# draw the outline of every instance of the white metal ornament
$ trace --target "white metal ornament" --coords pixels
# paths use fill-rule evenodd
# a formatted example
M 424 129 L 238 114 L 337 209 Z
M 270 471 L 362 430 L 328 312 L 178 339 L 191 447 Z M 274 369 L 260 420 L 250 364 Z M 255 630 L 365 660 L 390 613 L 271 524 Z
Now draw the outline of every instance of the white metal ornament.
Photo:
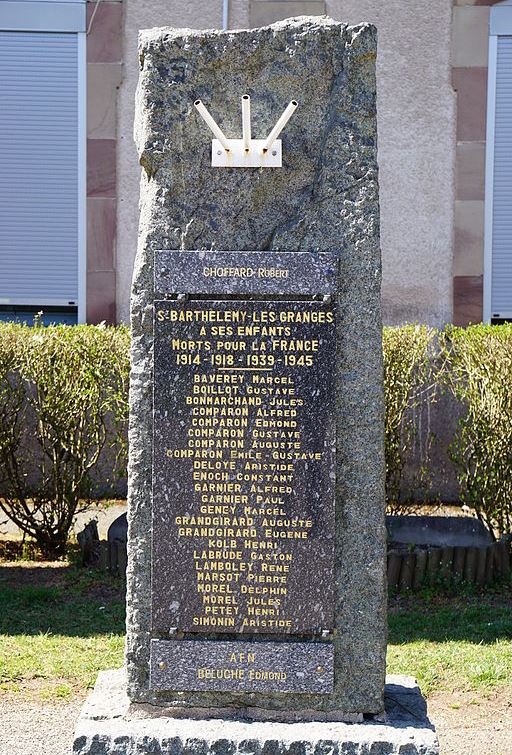
M 212 132 L 215 137 L 212 141 L 212 167 L 250 167 L 271 168 L 282 167 L 282 142 L 277 138 L 298 106 L 296 101 L 292 100 L 288 105 L 269 134 L 265 139 L 252 139 L 251 129 L 250 95 L 242 95 L 242 139 L 228 139 L 224 134 L 201 100 L 197 100 L 193 103 L 199 113 Z

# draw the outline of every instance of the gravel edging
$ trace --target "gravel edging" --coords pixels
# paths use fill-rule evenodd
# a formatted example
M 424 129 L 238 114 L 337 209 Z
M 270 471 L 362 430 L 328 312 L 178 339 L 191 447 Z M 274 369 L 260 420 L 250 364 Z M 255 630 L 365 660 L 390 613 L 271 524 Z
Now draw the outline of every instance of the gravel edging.
M 37 703 L 20 702 L 10 699 L 0 701 L 0 755 L 70 755 L 72 751 L 74 729 L 83 703 L 81 699 L 70 703 L 54 705 L 45 705 Z

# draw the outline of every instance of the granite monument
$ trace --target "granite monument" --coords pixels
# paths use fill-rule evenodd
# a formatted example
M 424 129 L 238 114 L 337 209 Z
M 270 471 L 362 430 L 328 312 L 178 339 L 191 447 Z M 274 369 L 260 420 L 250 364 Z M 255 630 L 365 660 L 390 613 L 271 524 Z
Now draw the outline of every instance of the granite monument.
M 142 166 L 141 231 L 132 294 L 133 360 L 131 403 L 127 664 L 131 700 L 184 708 L 243 706 L 288 711 L 311 709 L 342 717 L 381 713 L 386 662 L 381 324 L 375 92 L 376 31 L 368 24 L 352 28 L 325 18 L 296 19 L 257 31 L 240 31 L 227 34 L 164 29 L 143 32 L 140 43 L 141 76 L 137 95 L 136 139 Z M 158 668 L 163 649 L 230 628 L 194 623 L 200 597 L 191 554 L 186 551 L 204 549 L 202 538 L 171 537 L 169 517 L 198 514 L 198 495 L 192 500 L 190 473 L 201 452 L 186 462 L 164 456 L 183 446 L 191 414 L 181 394 L 191 394 L 193 375 L 206 371 L 204 365 L 173 365 L 168 338 L 240 342 L 245 336 L 211 336 L 211 322 L 227 325 L 226 318 L 211 321 L 206 336 L 192 323 L 168 319 L 171 311 L 276 313 L 315 308 L 334 313 L 324 358 L 295 370 L 306 378 L 316 374 L 327 390 L 320 400 L 303 399 L 302 421 L 333 438 L 322 462 L 329 470 L 314 472 L 308 484 L 323 495 L 314 532 L 333 544 L 315 557 L 306 547 L 296 556 L 290 578 L 297 581 L 288 597 L 298 605 L 281 613 L 294 626 L 249 628 L 231 625 L 230 641 L 243 643 L 271 635 L 277 664 L 281 644 L 309 642 L 313 649 L 332 650 L 333 689 L 281 693 L 270 686 L 257 692 L 234 686 L 229 691 L 174 689 Z M 336 288 L 333 292 L 322 280 L 301 295 L 309 270 L 294 272 L 290 293 L 273 278 L 273 293 L 258 293 L 284 299 L 249 303 L 258 294 L 257 280 L 247 277 L 245 293 L 215 292 L 217 301 L 160 304 L 172 295 L 192 298 L 208 295 L 205 285 L 191 286 L 195 278 L 171 280 L 173 267 L 185 269 L 186 261 L 167 261 L 167 275 L 159 272 L 166 255 L 176 251 L 217 250 L 234 256 L 231 266 L 247 267 L 234 252 L 262 252 L 272 266 L 273 255 L 297 255 L 308 260 L 319 253 L 336 256 Z M 283 133 L 283 168 L 223 168 L 210 166 L 211 136 L 192 105 L 199 97 L 227 136 L 240 134 L 240 96 L 248 92 L 252 103 L 252 134 L 264 137 L 288 101 L 297 100 L 299 107 Z M 308 515 L 296 494 L 303 489 L 296 468 L 294 490 L 277 508 L 291 507 L 287 514 Z M 236 512 L 258 507 L 256 495 L 243 485 L 249 503 L 236 503 Z M 331 296 L 331 303 L 286 302 L 286 298 Z M 209 374 L 243 375 L 214 365 Z M 267 497 L 284 500 L 272 483 Z M 257 515 L 255 540 L 261 540 L 261 517 Z M 237 306 L 223 296 L 245 296 Z M 242 443 L 246 450 L 252 430 L 245 430 Z M 328 486 L 336 485 L 330 512 Z M 320 447 L 301 439 L 306 452 Z M 324 603 L 315 610 L 315 587 Z M 243 537 L 233 551 L 244 550 Z M 193 347 L 181 354 L 194 358 Z
M 158 28 L 140 34 L 140 76 L 135 133 L 142 169 L 140 237 L 132 291 L 132 352 L 129 483 L 126 672 L 102 676 L 76 730 L 75 753 L 148 752 L 281 752 L 283 747 L 308 752 L 437 753 L 437 744 L 423 710 L 412 725 L 380 726 L 384 711 L 386 634 L 383 413 L 375 76 L 376 30 L 366 23 L 354 28 L 325 17 L 301 17 L 258 30 L 226 32 Z M 240 96 L 251 101 L 252 134 L 264 149 L 244 168 L 247 130 L 231 156 L 231 140 L 240 135 Z M 264 141 L 287 101 L 296 108 L 275 151 L 267 159 Z M 415 686 L 404 682 L 394 692 L 412 710 L 421 698 Z M 214 145 L 196 107 L 205 102 L 219 129 Z

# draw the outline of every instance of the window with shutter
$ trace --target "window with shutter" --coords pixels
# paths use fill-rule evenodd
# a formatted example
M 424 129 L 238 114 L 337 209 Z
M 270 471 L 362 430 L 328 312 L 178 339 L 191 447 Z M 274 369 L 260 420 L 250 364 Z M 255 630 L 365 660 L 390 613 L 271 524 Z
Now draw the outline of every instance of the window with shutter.
M 37 306 L 47 311 L 54 307 L 57 321 L 59 308 L 65 307 L 63 316 L 67 321 L 74 311 L 82 319 L 84 285 L 83 270 L 85 235 L 84 223 L 85 209 L 85 128 L 84 119 L 85 35 L 72 28 L 85 26 L 85 5 L 77 3 L 29 2 L 19 0 L 0 4 L 0 305 L 5 315 L 11 307 L 14 314 Z M 52 15 L 57 5 L 84 12 L 69 16 L 65 12 L 57 23 Z M 46 27 L 64 25 L 65 31 L 50 31 Z M 53 10 L 48 19 L 47 8 Z
M 489 321 L 512 320 L 512 2 L 508 1 L 491 9 L 489 59 L 486 157 L 485 220 L 484 284 L 484 320 Z

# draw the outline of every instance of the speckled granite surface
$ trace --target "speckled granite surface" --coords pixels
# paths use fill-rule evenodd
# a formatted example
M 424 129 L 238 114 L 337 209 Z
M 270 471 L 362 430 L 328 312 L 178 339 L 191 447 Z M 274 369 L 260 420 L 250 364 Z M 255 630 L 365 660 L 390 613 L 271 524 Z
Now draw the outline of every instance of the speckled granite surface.
M 309 720 L 290 723 L 256 720 L 222 714 L 217 718 L 201 717 L 201 711 L 180 717 L 168 717 L 165 710 L 146 705 L 129 705 L 123 671 L 101 672 L 95 688 L 84 705 L 75 732 L 73 755 L 139 755 L 144 752 L 159 755 L 439 755 L 439 746 L 435 730 L 427 715 L 426 704 L 413 678 L 402 676 L 387 676 L 385 691 L 385 713 L 380 720 L 355 723 Z
M 307 709 L 348 714 L 379 713 L 383 707 L 386 637 L 383 418 L 380 298 L 380 268 L 375 91 L 376 31 L 369 24 L 351 28 L 324 17 L 293 19 L 259 30 L 223 33 L 165 29 L 142 32 L 140 42 L 141 74 L 137 97 L 136 140 L 142 166 L 140 237 L 132 292 L 132 355 L 129 490 L 129 540 L 127 642 L 128 692 L 132 700 L 179 707 L 252 707 L 288 711 Z M 151 533 L 153 256 L 156 249 L 203 249 L 281 251 L 334 251 L 339 255 L 340 279 L 337 302 L 336 422 L 337 426 L 335 674 L 334 693 L 326 695 L 211 693 L 153 693 L 149 688 Z M 265 135 L 289 100 L 297 99 L 300 106 L 283 133 L 283 169 L 214 169 L 210 167 L 210 135 L 192 105 L 200 96 L 228 135 L 239 135 L 240 96 L 247 91 L 252 97 L 253 137 Z

